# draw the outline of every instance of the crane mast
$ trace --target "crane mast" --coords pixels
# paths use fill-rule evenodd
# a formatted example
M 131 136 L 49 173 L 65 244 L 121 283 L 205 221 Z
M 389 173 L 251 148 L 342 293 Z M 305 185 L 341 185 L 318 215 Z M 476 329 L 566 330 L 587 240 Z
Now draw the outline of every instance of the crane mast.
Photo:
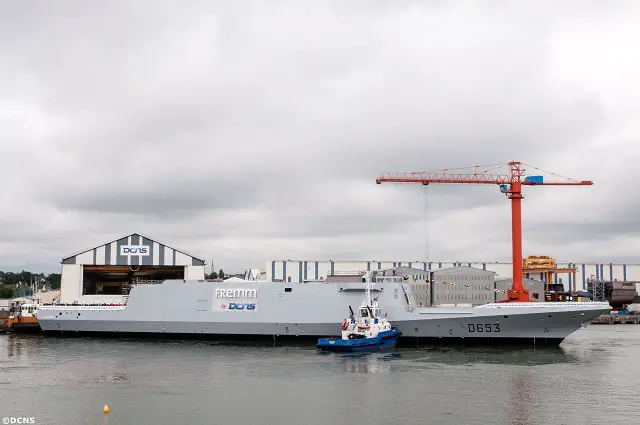
M 592 185 L 592 181 L 581 181 L 565 178 L 561 180 L 545 182 L 543 176 L 533 176 L 525 177 L 525 164 L 516 161 L 508 162 L 509 174 L 490 173 L 496 169 L 485 169 L 481 170 L 480 166 L 474 166 L 474 173 L 454 173 L 447 169 L 428 172 L 404 173 L 384 173 L 376 179 L 376 184 L 387 183 L 419 183 L 426 185 L 433 183 L 468 184 L 496 184 L 500 186 L 500 190 L 511 200 L 513 281 L 512 286 L 508 293 L 506 302 L 530 302 L 529 293 L 524 287 L 523 280 L 522 229 L 522 185 L 535 186 L 547 185 L 558 186 Z M 504 164 L 496 164 L 488 167 L 504 167 Z M 532 169 L 536 167 L 526 166 Z

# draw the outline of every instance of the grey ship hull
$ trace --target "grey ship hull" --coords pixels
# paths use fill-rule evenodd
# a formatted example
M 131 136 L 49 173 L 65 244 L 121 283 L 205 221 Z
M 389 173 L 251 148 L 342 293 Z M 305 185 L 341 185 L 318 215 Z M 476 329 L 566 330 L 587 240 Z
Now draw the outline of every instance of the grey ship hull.
M 358 283 L 332 284 L 316 282 L 304 284 L 268 282 L 215 283 L 192 281 L 168 281 L 158 285 L 143 285 L 132 288 L 126 307 L 70 306 L 42 306 L 37 312 L 38 321 L 44 332 L 58 334 L 128 335 L 196 337 L 300 339 L 340 335 L 340 323 L 348 314 L 350 305 L 355 310 L 363 298 L 363 285 Z M 592 319 L 610 310 L 607 303 L 551 303 L 495 304 L 472 308 L 417 307 L 409 287 L 396 282 L 377 283 L 374 293 L 390 322 L 402 331 L 404 340 L 436 339 L 440 340 L 498 342 L 531 340 L 558 343 Z

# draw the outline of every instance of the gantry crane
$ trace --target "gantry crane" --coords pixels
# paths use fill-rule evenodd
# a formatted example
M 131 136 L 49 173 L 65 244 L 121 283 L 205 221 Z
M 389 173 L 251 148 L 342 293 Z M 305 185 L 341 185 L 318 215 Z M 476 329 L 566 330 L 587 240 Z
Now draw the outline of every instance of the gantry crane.
M 500 186 L 500 190 L 511 200 L 512 218 L 512 245 L 513 279 L 512 288 L 508 292 L 506 302 L 530 302 L 528 290 L 524 289 L 523 280 L 522 232 L 521 212 L 522 186 L 539 186 L 592 185 L 592 181 L 579 181 L 567 178 L 555 181 L 545 181 L 542 175 L 530 176 L 525 176 L 525 165 L 529 168 L 536 168 L 519 162 L 512 161 L 506 164 L 511 171 L 507 174 L 498 174 L 494 171 L 501 167 L 505 167 L 505 164 L 468 167 L 474 169 L 474 173 L 462 173 L 449 169 L 445 169 L 428 172 L 402 173 L 384 173 L 376 180 L 376 184 L 387 183 L 419 183 L 426 185 L 433 183 L 472 184 L 496 184 Z
M 573 282 L 575 282 L 577 270 L 575 267 L 559 268 L 555 259 L 547 256 L 530 256 L 523 259 L 523 274 L 526 275 L 529 273 L 540 273 L 544 281 L 547 294 L 547 297 L 550 297 L 549 292 L 549 285 L 552 284 L 553 276 L 556 276 L 561 273 L 566 273 L 571 274 L 573 278 Z M 569 289 L 571 292 L 571 279 L 569 279 Z

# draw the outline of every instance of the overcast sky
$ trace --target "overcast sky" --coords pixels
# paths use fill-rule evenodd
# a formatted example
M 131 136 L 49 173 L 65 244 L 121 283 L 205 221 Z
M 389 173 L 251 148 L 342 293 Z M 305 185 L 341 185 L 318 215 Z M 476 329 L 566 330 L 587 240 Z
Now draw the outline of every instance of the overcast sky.
M 420 185 L 375 184 L 382 171 L 417 171 L 519 161 L 570 177 L 594 181 L 594 186 L 526 188 L 523 204 L 524 255 L 551 255 L 563 261 L 640 262 L 640 199 L 636 182 L 640 160 L 640 25 L 640 2 L 565 1 L 547 2 L 345 1 L 122 1 L 0 2 L 0 176 L 3 196 L 0 205 L 0 270 L 59 271 L 61 257 L 137 231 L 196 255 L 232 273 L 276 259 L 417 261 L 425 258 L 425 189 Z M 428 190 L 429 260 L 511 261 L 509 202 L 495 186 L 431 185 Z

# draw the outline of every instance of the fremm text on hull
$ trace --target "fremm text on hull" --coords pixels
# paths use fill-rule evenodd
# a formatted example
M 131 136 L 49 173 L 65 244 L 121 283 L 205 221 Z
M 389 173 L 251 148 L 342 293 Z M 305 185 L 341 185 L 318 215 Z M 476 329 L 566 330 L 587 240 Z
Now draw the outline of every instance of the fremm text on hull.
M 216 298 L 257 298 L 257 289 L 246 289 L 242 288 L 238 289 L 232 289 L 216 288 L 215 290 Z

